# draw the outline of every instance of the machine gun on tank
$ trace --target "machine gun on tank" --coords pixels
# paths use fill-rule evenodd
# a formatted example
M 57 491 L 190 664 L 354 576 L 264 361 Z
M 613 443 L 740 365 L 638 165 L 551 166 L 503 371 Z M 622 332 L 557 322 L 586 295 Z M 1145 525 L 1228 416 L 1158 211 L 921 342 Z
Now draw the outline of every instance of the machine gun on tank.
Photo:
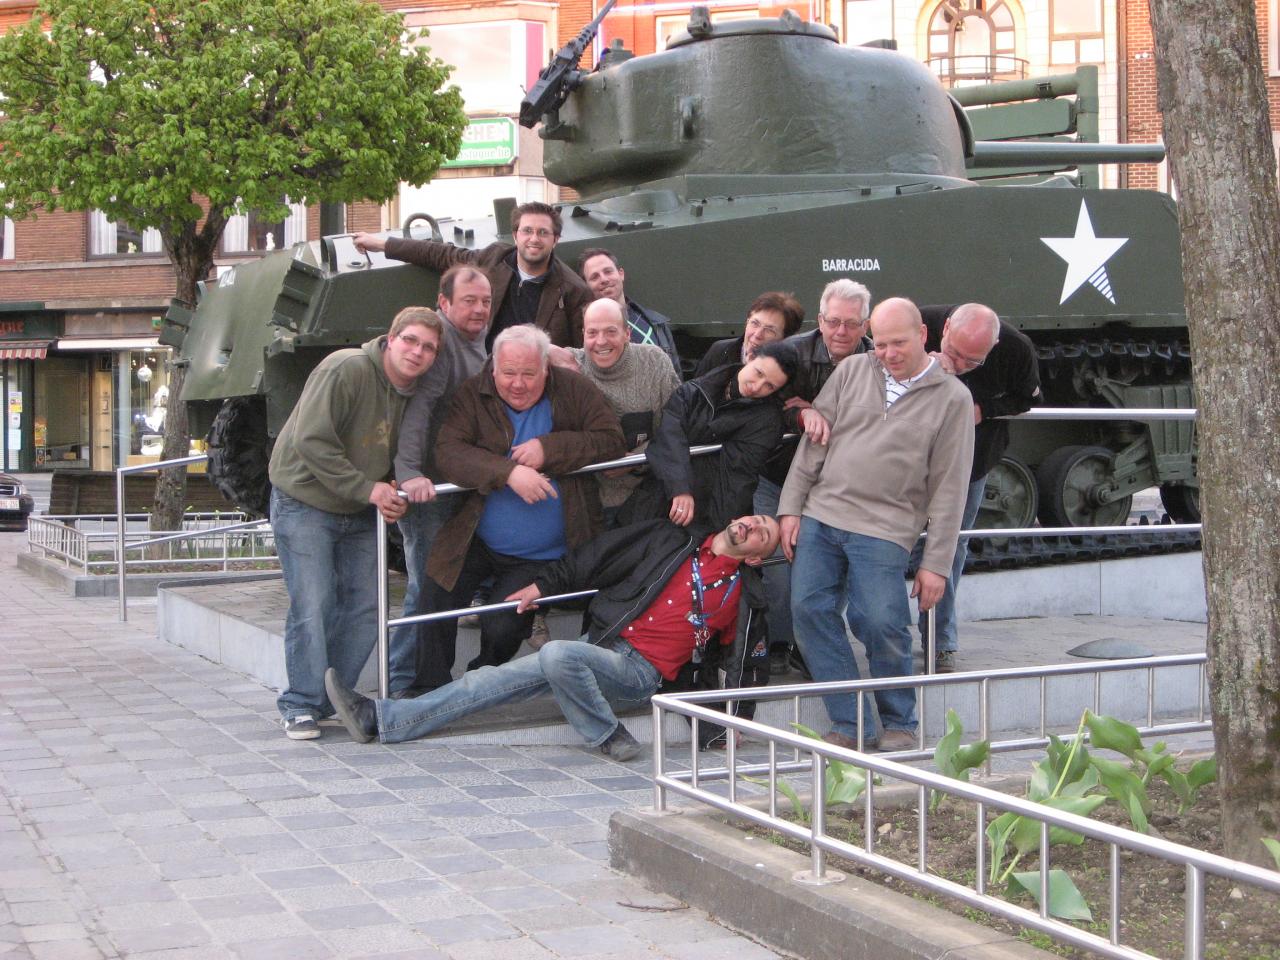
M 583 72 L 577 68 L 583 54 L 594 38 L 605 16 L 611 11 L 617 0 L 608 0 L 597 16 L 581 30 L 577 37 L 558 51 L 551 61 L 540 73 L 537 81 L 521 103 L 519 123 L 528 128 L 532 128 L 545 116 L 547 120 L 546 126 L 550 132 L 558 123 L 556 114 L 568 97 L 581 83 Z

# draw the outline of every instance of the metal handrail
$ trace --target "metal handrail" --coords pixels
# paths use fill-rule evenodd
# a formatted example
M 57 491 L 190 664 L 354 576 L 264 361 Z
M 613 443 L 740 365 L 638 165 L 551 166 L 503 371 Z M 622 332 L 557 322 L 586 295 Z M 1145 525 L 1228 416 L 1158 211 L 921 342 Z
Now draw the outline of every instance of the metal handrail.
M 1084 948 L 1125 960 L 1150 956 L 1120 943 L 1120 848 L 1182 864 L 1187 870 L 1185 956 L 1199 960 L 1204 948 L 1204 875 L 1210 874 L 1280 893 L 1280 873 L 1046 807 L 983 787 L 901 764 L 915 754 L 897 753 L 894 759 L 874 757 L 732 715 L 733 703 L 768 698 L 760 688 L 704 693 L 659 694 L 653 697 L 654 763 L 654 808 L 665 812 L 668 790 L 811 844 L 811 869 L 804 882 L 826 883 L 825 856 L 828 851 Z M 1108 939 L 1080 930 L 1048 916 L 1049 826 L 1059 826 L 1110 845 L 1110 927 Z M 1041 908 L 1037 913 L 987 894 L 985 847 L 988 808 L 1015 813 L 1040 823 Z M 927 834 L 927 797 L 931 790 L 976 803 L 975 887 L 927 874 L 924 838 Z M 915 868 L 875 852 L 875 773 L 917 786 L 917 814 L 922 843 Z M 868 784 L 863 796 L 864 842 L 861 848 L 826 834 L 822 803 L 825 763 L 831 759 L 865 770 Z M 1041 727 L 1045 724 L 1043 685 L 1051 676 L 1142 669 L 1149 670 L 1148 701 L 1156 668 L 1198 664 L 1202 697 L 1205 655 L 1199 654 L 1100 664 L 1071 664 L 914 679 L 921 686 L 953 682 L 977 682 L 986 685 L 991 679 L 1039 677 L 1041 684 Z M 769 742 L 767 764 L 738 765 L 735 736 L 726 737 L 726 768 L 704 772 L 698 767 L 696 726 L 704 721 Z M 778 774 L 809 771 L 813 785 L 808 829 L 777 816 Z M 695 727 L 690 739 L 691 762 L 689 771 L 667 772 L 667 746 L 661 736 L 666 713 L 687 716 Z M 769 805 L 767 813 L 738 801 L 736 786 L 739 777 L 768 772 Z M 855 687 L 861 692 L 905 685 L 899 681 L 857 681 L 773 689 L 775 694 L 799 692 L 809 696 Z M 703 781 L 729 778 L 728 798 L 700 787 Z M 724 712 L 701 706 L 711 695 L 726 703 Z M 791 748 L 795 761 L 778 763 L 778 745 Z

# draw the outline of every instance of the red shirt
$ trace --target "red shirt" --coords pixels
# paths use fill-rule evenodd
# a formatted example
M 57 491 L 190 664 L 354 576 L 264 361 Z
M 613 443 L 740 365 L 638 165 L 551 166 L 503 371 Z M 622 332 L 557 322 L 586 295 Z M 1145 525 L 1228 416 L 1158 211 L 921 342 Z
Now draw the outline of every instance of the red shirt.
M 682 666 L 691 659 L 695 643 L 694 628 L 687 618 L 693 606 L 692 556 L 681 565 L 649 607 L 621 632 L 620 636 L 631 644 L 668 680 L 673 680 Z M 703 611 L 707 630 L 719 634 L 722 644 L 730 644 L 735 636 L 740 582 L 728 580 L 737 571 L 740 560 L 726 556 L 717 556 L 710 550 L 714 535 L 707 537 L 696 553 L 704 588 Z M 718 580 L 725 581 L 715 588 L 710 586 Z

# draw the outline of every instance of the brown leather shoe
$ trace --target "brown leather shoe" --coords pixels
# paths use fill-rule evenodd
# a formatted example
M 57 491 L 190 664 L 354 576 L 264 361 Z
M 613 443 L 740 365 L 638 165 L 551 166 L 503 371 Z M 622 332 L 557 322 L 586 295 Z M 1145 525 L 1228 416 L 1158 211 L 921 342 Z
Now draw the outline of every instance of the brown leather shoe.
M 824 742 L 854 751 L 858 750 L 857 739 L 833 730 L 821 737 Z M 876 738 L 864 738 L 863 751 L 874 750 L 878 744 Z
M 878 750 L 884 753 L 911 750 L 917 747 L 917 739 L 915 734 L 909 731 L 897 729 L 888 729 L 883 731 L 879 740 Z

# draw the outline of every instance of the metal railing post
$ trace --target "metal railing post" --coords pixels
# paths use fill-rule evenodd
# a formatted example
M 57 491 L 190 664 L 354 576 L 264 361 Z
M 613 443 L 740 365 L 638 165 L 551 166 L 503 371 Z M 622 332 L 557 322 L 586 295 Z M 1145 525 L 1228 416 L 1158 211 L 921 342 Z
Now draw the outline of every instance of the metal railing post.
M 127 622 L 125 528 L 125 473 L 123 468 L 118 468 L 116 473 L 117 571 L 118 613 L 120 622 Z
M 376 653 L 378 664 L 379 697 L 386 700 L 389 696 L 389 661 L 388 618 L 389 604 L 387 530 L 386 522 L 380 511 L 375 508 L 376 540 L 378 628 L 377 633 Z

